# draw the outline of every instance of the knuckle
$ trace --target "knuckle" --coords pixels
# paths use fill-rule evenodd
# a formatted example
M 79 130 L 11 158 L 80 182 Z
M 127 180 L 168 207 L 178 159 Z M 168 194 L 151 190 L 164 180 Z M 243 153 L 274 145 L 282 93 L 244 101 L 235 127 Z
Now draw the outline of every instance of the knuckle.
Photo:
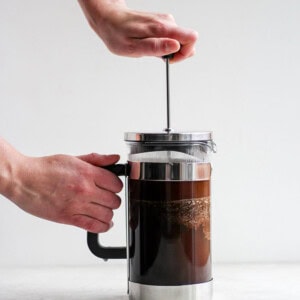
M 87 184 L 83 181 L 78 181 L 78 182 L 73 184 L 72 187 L 72 188 L 76 194 L 89 194 L 90 192 L 90 190 L 88 184 Z
M 106 45 L 110 52 L 117 55 L 121 55 L 134 56 L 136 55 L 137 47 L 133 40 L 127 39 L 123 39 L 116 42 L 107 41 Z
M 153 40 L 153 42 L 151 46 L 153 53 L 158 53 L 160 50 L 161 46 L 158 39 L 154 39 L 156 40 Z
M 79 220 L 78 223 L 79 227 L 81 227 L 89 231 L 95 231 L 96 221 L 91 219 L 89 219 L 85 218 L 88 220 Z
M 163 19 L 170 21 L 175 21 L 175 19 L 173 15 L 168 13 L 165 13 L 158 15 Z
M 95 221 L 95 220 L 88 218 L 85 217 L 81 215 L 73 215 L 72 218 L 71 224 L 78 227 L 83 228 L 87 230 L 93 229 L 91 228 L 95 225 L 93 225 Z
M 131 41 L 129 43 L 128 41 L 126 45 L 125 46 L 125 51 L 128 55 L 133 57 L 137 56 L 137 47 L 136 43 L 135 43 Z
M 80 227 L 88 231 L 93 232 L 97 232 L 99 227 L 98 221 L 94 220 L 90 220 L 88 221 L 82 221 L 82 222 L 79 227 Z
M 152 34 L 152 35 L 157 36 L 165 36 L 167 32 L 167 27 L 163 22 L 159 21 L 158 22 L 157 20 L 152 23 L 154 24 L 151 24 L 149 29 Z

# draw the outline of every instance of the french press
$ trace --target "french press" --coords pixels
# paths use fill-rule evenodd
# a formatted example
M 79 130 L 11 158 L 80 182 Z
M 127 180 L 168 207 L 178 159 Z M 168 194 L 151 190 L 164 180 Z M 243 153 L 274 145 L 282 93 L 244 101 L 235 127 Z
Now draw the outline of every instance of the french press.
M 116 165 L 120 169 L 117 173 L 126 175 L 126 200 L 127 246 L 123 248 L 102 247 L 98 240 L 98 234 L 88 233 L 88 244 L 92 252 L 97 256 L 105 259 L 114 258 L 127 258 L 128 266 L 129 300 L 211 300 L 212 294 L 210 212 L 210 193 L 211 167 L 210 154 L 215 151 L 215 145 L 213 141 L 211 132 L 186 132 L 132 133 L 125 133 L 125 140 L 129 148 L 128 162 L 124 165 Z
M 110 170 L 117 174 L 126 176 L 126 231 L 127 243 L 125 248 L 102 247 L 98 239 L 98 234 L 88 233 L 88 244 L 91 251 L 97 256 L 104 259 L 115 258 L 127 258 L 128 268 L 128 292 L 130 300 L 210 300 L 212 296 L 210 213 L 210 191 L 211 169 L 210 154 L 215 152 L 215 145 L 213 141 L 211 132 L 173 132 L 170 127 L 169 59 L 173 56 L 169 55 L 164 58 L 166 63 L 167 103 L 167 128 L 162 132 L 155 133 L 135 132 L 125 133 L 125 140 L 129 148 L 128 162 L 124 165 L 111 166 Z

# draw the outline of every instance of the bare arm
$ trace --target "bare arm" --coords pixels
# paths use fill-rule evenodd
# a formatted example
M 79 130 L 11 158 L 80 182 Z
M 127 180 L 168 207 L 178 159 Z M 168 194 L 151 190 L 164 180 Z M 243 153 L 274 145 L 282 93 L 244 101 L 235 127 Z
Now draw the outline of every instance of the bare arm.
M 45 219 L 61 223 L 73 225 L 77 226 L 92 232 L 103 232 L 108 230 L 112 225 L 113 209 L 120 207 L 120 199 L 115 193 L 119 192 L 122 188 L 122 182 L 113 174 L 99 167 L 112 164 L 118 161 L 119 155 L 113 155 L 105 156 L 97 154 L 91 154 L 77 157 L 65 155 L 57 155 L 37 158 L 25 156 L 20 153 L 7 143 L 4 139 L 0 138 L 0 193 L 9 199 L 26 212 Z
M 193 30 L 179 27 L 174 20 L 173 16 L 166 14 L 143 12 L 128 9 L 124 0 L 78 0 L 84 12 L 89 23 L 94 30 L 103 41 L 111 52 L 118 55 L 133 57 L 150 56 L 155 56 L 159 57 L 176 52 L 172 62 L 180 61 L 193 55 L 195 51 L 195 43 L 197 39 L 197 33 Z

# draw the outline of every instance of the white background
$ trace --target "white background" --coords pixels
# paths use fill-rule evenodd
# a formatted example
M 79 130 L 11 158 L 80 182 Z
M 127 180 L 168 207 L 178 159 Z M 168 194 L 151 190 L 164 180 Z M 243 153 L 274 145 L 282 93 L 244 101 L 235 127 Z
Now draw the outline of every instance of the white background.
M 137 9 L 172 13 L 180 25 L 196 29 L 199 33 L 196 56 L 171 67 L 172 127 L 178 130 L 212 130 L 219 149 L 213 160 L 214 167 L 212 189 L 213 258 L 215 262 L 285 262 L 300 261 L 300 187 L 299 180 L 300 158 L 300 90 L 299 85 L 300 71 L 300 2 L 296 0 L 230 0 L 226 1 L 130 0 L 127 5 Z M 75 0 L 11 0 L 0 2 L 0 134 L 24 154 L 38 156 L 62 153 L 77 155 L 92 152 L 120 154 L 125 162 L 127 151 L 122 134 L 127 131 L 160 130 L 165 127 L 165 71 L 163 62 L 156 58 L 131 59 L 112 55 L 90 28 Z M 5 198 L 0 196 L 0 266 L 15 266 L 95 264 L 99 262 L 87 249 L 84 230 L 48 222 L 26 214 Z M 124 206 L 115 215 L 115 227 L 103 237 L 107 244 L 117 245 L 125 243 Z

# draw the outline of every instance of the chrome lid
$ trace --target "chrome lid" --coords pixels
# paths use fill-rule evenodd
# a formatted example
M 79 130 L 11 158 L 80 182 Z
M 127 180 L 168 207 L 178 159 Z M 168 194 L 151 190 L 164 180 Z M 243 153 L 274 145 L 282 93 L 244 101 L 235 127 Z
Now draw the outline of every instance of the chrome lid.
M 128 142 L 136 142 L 159 143 L 180 143 L 199 142 L 212 141 L 212 132 L 208 131 L 204 131 L 202 132 L 155 132 L 157 133 L 151 132 L 146 133 L 134 132 L 127 132 L 124 136 L 124 140 Z

